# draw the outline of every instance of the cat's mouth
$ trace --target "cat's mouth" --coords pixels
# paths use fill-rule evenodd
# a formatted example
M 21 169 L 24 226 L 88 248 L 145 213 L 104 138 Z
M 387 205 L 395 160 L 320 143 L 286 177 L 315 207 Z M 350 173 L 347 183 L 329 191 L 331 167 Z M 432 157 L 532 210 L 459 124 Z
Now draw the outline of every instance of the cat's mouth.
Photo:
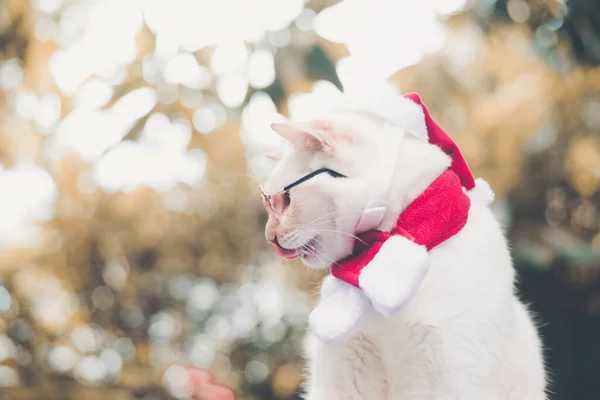
M 304 258 L 310 255 L 314 255 L 317 250 L 318 241 L 316 237 L 299 247 L 291 249 L 286 248 L 281 246 L 276 239 L 270 242 L 278 254 L 282 257 L 286 259 L 293 259 L 297 258 L 301 256 Z

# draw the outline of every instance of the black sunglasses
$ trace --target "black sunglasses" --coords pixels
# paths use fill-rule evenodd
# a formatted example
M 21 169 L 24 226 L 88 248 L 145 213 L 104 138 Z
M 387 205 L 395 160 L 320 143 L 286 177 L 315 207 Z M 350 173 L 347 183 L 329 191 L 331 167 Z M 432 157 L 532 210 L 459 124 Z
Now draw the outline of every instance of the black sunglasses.
M 346 176 L 330 169 L 326 168 L 321 168 L 302 177 L 290 184 L 272 194 L 266 194 L 261 184 L 260 189 L 263 197 L 268 204 L 271 209 L 275 214 L 275 215 L 279 216 L 276 211 L 271 201 L 271 197 L 283 192 L 287 192 L 294 187 L 320 174 L 325 173 L 335 178 L 346 178 Z

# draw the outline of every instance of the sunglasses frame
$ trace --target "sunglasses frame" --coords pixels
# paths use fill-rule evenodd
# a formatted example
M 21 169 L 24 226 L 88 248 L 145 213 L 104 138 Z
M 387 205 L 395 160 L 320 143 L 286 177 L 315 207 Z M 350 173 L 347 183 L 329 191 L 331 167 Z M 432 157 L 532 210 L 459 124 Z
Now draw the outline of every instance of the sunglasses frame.
M 319 169 L 307 174 L 281 189 L 271 194 L 267 194 L 264 190 L 263 186 L 261 184 L 260 187 L 261 193 L 263 197 L 268 204 L 270 208 L 278 218 L 279 216 L 274 207 L 271 201 L 272 197 L 283 192 L 287 192 L 296 186 L 320 174 L 325 173 L 335 178 L 346 178 L 348 177 L 331 169 L 325 168 L 321 168 Z

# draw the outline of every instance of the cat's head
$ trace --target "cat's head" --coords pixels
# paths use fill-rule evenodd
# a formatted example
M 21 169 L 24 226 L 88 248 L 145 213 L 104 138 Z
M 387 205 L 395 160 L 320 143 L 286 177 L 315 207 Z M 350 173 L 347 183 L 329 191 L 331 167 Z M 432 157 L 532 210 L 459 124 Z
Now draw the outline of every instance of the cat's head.
M 394 175 L 394 183 L 390 195 L 397 200 L 390 207 L 382 223 L 384 229 L 391 229 L 406 199 L 415 197 L 440 173 L 450 164 L 449 158 L 437 147 L 406 135 L 400 147 L 391 135 L 397 135 L 398 131 L 386 129 L 383 120 L 370 114 L 357 112 L 333 114 L 327 119 L 300 124 L 292 123 L 273 124 L 272 128 L 290 143 L 289 149 L 283 153 L 272 173 L 263 185 L 264 194 L 271 195 L 270 204 L 263 198 L 263 204 L 268 215 L 265 233 L 266 238 L 284 258 L 294 258 L 300 256 L 307 265 L 315 268 L 324 267 L 351 254 L 355 239 L 356 227 L 366 206 L 376 193 L 382 193 L 390 184 L 390 178 Z M 321 173 L 298 184 L 286 191 L 281 190 L 309 173 L 323 168 L 328 169 L 336 173 Z M 392 174 L 394 168 L 402 173 Z M 419 181 L 428 181 L 424 186 Z

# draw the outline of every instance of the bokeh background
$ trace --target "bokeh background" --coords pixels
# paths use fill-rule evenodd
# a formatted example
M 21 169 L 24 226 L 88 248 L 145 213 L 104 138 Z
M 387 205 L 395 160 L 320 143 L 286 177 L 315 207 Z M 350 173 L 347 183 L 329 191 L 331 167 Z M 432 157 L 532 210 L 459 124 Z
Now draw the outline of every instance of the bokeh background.
M 343 88 L 385 79 L 401 93 L 418 90 L 435 117 L 458 142 L 476 173 L 490 181 L 498 196 L 493 209 L 507 230 L 520 276 L 519 291 L 539 317 L 552 379 L 552 400 L 600 399 L 600 67 L 600 4 L 592 0 L 419 0 L 348 0 L 341 2 L 318 0 L 2 0 L 0 8 L 0 391 L 1 399 L 186 399 L 184 364 L 211 369 L 218 381 L 236 388 L 240 399 L 298 399 L 303 374 L 302 339 L 319 275 L 294 262 L 282 262 L 265 245 L 262 232 L 265 221 L 257 185 L 273 165 L 262 154 L 282 144 L 267 125 L 284 117 L 302 118 L 324 105 Z

